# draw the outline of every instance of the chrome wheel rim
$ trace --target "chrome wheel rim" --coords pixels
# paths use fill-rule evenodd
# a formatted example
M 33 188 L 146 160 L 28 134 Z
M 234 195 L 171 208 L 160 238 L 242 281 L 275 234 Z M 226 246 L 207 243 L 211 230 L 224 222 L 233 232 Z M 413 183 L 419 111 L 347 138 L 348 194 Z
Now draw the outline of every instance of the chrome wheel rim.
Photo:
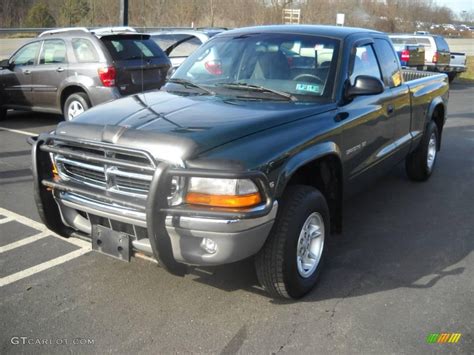
M 433 167 L 435 161 L 437 150 L 436 134 L 433 132 L 430 138 L 428 145 L 427 164 L 428 170 L 431 171 Z
M 68 117 L 70 120 L 75 118 L 76 117 L 80 114 L 84 112 L 85 110 L 82 104 L 78 101 L 72 101 L 69 106 L 68 109 Z
M 297 255 L 296 259 L 298 272 L 302 278 L 309 278 L 315 271 L 320 262 L 324 246 L 325 230 L 324 222 L 321 214 L 314 211 L 306 220 L 300 232 L 300 233 L 297 245 Z

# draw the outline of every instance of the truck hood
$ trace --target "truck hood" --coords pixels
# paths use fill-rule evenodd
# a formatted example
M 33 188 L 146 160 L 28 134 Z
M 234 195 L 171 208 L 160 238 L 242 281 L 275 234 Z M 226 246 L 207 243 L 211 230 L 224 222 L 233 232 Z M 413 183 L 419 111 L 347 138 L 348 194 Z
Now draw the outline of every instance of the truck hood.
M 205 151 L 251 134 L 306 117 L 324 112 L 334 108 L 334 104 L 315 104 L 274 101 L 255 101 L 229 100 L 213 96 L 183 96 L 162 91 L 156 91 L 134 95 L 98 106 L 85 112 L 73 121 L 60 123 L 55 134 L 119 144 L 152 151 L 158 150 L 160 143 L 166 144 L 161 148 L 181 147 L 179 154 L 184 161 Z

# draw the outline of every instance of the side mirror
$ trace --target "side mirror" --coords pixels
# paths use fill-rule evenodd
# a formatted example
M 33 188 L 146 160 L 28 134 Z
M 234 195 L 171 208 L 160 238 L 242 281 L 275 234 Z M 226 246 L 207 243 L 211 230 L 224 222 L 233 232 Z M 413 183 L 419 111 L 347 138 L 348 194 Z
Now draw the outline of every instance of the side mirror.
M 355 96 L 366 95 L 374 95 L 382 93 L 384 90 L 384 85 L 380 79 L 371 76 L 361 75 L 357 76 L 353 85 L 348 85 L 346 89 L 345 96 L 349 99 Z
M 10 66 L 9 59 L 5 59 L 0 61 L 0 68 L 3 69 L 10 69 Z

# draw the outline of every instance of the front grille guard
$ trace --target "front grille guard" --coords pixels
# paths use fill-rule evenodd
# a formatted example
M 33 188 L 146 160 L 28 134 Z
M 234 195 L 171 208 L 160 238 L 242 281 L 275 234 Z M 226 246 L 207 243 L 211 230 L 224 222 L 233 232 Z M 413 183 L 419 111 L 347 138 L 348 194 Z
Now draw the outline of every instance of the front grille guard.
M 61 222 L 59 209 L 50 190 L 56 190 L 81 194 L 95 199 L 104 203 L 112 203 L 146 212 L 147 232 L 155 257 L 164 268 L 177 275 L 185 275 L 187 266 L 176 261 L 173 256 L 170 239 L 166 231 L 165 224 L 166 216 L 194 216 L 207 218 L 243 219 L 256 218 L 266 215 L 272 210 L 273 202 L 270 192 L 268 180 L 265 174 L 255 171 L 219 171 L 204 169 L 194 169 L 175 168 L 164 162 L 160 162 L 155 166 L 146 205 L 137 200 L 130 201 L 98 189 L 66 182 L 53 181 L 52 165 L 49 153 L 66 154 L 61 148 L 48 146 L 47 143 L 58 137 L 50 135 L 42 135 L 35 139 L 28 140 L 32 145 L 32 152 L 35 198 L 40 216 L 46 226 L 55 232 L 67 237 L 74 233 L 72 229 L 66 226 Z M 220 208 L 212 209 L 187 205 L 169 206 L 168 199 L 173 177 L 194 177 L 215 178 L 250 179 L 256 184 L 263 199 L 264 203 L 258 207 L 241 210 L 237 209 L 231 210 Z M 128 163 L 129 167 L 138 168 L 145 168 L 144 164 Z M 68 142 L 83 143 L 82 139 L 66 138 Z M 66 156 L 72 152 L 67 152 Z

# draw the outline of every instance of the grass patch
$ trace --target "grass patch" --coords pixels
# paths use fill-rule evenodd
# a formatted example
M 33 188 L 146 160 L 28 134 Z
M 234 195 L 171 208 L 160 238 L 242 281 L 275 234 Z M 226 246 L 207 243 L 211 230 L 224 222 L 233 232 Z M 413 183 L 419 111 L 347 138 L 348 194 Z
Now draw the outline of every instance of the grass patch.
M 468 56 L 466 66 L 467 64 L 467 71 L 463 73 L 458 77 L 456 81 L 468 83 L 474 83 L 474 56 Z

